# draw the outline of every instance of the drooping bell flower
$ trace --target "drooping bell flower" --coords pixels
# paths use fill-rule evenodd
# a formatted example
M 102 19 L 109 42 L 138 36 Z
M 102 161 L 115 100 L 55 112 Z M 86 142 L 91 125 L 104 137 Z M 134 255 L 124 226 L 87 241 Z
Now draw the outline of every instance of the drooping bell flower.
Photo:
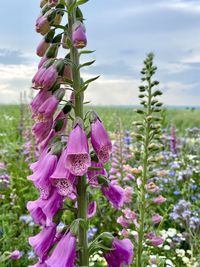
M 51 129 L 52 125 L 52 120 L 48 120 L 48 121 L 41 122 L 37 122 L 37 123 L 33 125 L 32 129 L 32 133 L 36 139 L 37 142 L 39 143 L 45 139 L 48 135 Z
M 49 149 L 44 149 L 46 150 L 43 150 L 39 157 L 38 161 L 35 162 L 29 165 L 30 170 L 34 172 L 37 170 L 40 165 L 40 163 L 41 165 L 43 160 L 46 156 L 48 151 L 47 150 Z
M 91 167 L 95 169 L 90 170 L 89 169 L 87 173 L 89 181 L 92 186 L 96 186 L 100 185 L 98 183 L 97 177 L 100 175 L 107 176 L 107 172 L 104 167 L 102 163 L 93 161 L 91 163 Z
M 88 168 L 91 164 L 91 159 L 90 159 L 88 142 L 87 137 L 84 131 L 78 122 L 70 134 L 68 141 L 66 153 L 66 163 L 65 165 L 73 175 L 77 176 L 81 176 L 87 173 Z
M 163 218 L 163 217 L 158 214 L 154 214 L 153 216 L 152 214 L 151 221 L 155 224 L 156 224 L 160 223 Z
M 133 246 L 132 242 L 128 239 L 118 240 L 120 239 L 114 238 L 113 241 L 112 246 L 112 250 L 109 252 L 105 254 L 105 258 L 108 264 L 108 267 L 116 267 L 129 266 L 132 262 L 133 257 L 134 253 L 133 250 Z
M 23 253 L 18 250 L 15 250 L 11 252 L 10 255 L 10 259 L 15 260 L 17 260 L 21 258 L 22 254 Z
M 72 38 L 73 46 L 78 49 L 84 48 L 87 44 L 87 38 L 85 33 L 86 31 L 84 24 L 80 22 L 76 22 L 73 26 Z
M 43 200 L 43 203 L 41 203 L 42 210 L 45 215 L 47 219 L 46 224 L 47 226 L 52 224 L 53 218 L 56 214 L 58 211 L 58 210 L 62 208 L 64 197 L 57 193 L 57 192 L 56 188 L 53 188 L 50 196 L 47 200 Z
M 39 107 L 38 112 L 38 119 L 41 120 L 47 120 L 51 118 L 55 112 L 58 106 L 59 102 L 59 100 L 53 95 L 51 96 Z
M 67 65 L 65 64 L 63 75 L 64 82 L 66 80 L 64 79 L 71 80 L 72 80 L 72 69 L 70 65 L 68 63 Z
M 47 40 L 43 39 L 38 45 L 36 50 L 36 54 L 40 57 L 42 57 L 46 54 L 45 53 L 49 47 L 50 45 L 51 44 L 45 41 Z
M 39 198 L 40 199 L 38 199 L 34 201 L 29 201 L 27 204 L 27 209 L 30 213 L 32 218 L 33 218 L 33 221 L 37 224 L 45 226 L 46 224 L 46 216 L 43 212 L 41 206 L 42 208 L 44 203 L 43 200 Z
M 50 31 L 50 25 L 48 20 L 46 16 L 43 15 L 37 18 L 35 28 L 36 26 L 36 32 L 41 33 L 43 35 L 44 35 Z
M 93 202 L 89 203 L 88 208 L 87 218 L 90 219 L 96 214 L 96 207 L 97 209 L 96 201 L 91 201 Z
M 123 188 L 118 185 L 113 185 L 111 182 L 108 187 L 102 186 L 102 191 L 104 195 L 111 203 L 114 208 L 119 209 L 123 204 L 124 192 Z
M 47 266 L 50 267 L 73 267 L 76 256 L 76 237 L 70 232 L 68 232 L 61 238 L 54 250 L 51 256 L 46 261 Z
M 51 140 L 56 134 L 55 130 L 53 129 L 51 129 L 51 130 L 46 138 L 39 144 L 40 150 L 41 152 L 45 150 L 48 146 L 48 145 Z
M 36 255 L 42 260 L 43 260 L 51 246 L 52 246 L 56 232 L 56 224 L 52 224 L 51 226 L 45 227 L 42 229 L 40 233 L 32 237 L 29 237 L 29 243 L 32 247 Z
M 36 171 L 31 175 L 27 177 L 27 179 L 33 181 L 34 185 L 40 190 L 41 197 L 46 200 L 49 196 L 51 191 L 51 184 L 50 179 L 49 179 L 55 169 L 57 162 L 57 156 L 52 154 L 48 153 L 45 158 Z
M 109 138 L 108 134 L 105 129 L 100 119 L 96 116 L 96 118 L 92 121 L 91 126 L 91 142 L 94 149 L 98 157 L 100 162 L 105 163 L 109 160 L 112 149 L 112 144 Z
M 151 232 L 146 235 L 147 237 L 150 241 L 151 245 L 156 247 L 163 244 L 165 240 L 161 237 L 160 236 L 156 236 L 156 234 L 152 232 Z
M 42 66 L 40 66 L 42 67 L 38 69 L 38 70 L 34 76 L 32 80 L 32 88 L 35 89 L 41 89 L 40 78 L 42 77 L 46 70 L 46 67 Z
M 75 176 L 71 174 L 65 165 L 66 155 L 66 148 L 62 153 L 60 157 L 57 165 L 55 170 L 51 176 L 50 179 L 52 184 L 57 188 L 58 194 L 60 194 L 62 196 L 70 196 L 75 190 Z
M 43 74 L 39 81 L 43 89 L 47 90 L 51 88 L 56 82 L 57 79 L 60 72 L 64 67 L 64 63 L 63 60 L 58 60 L 55 62 L 49 67 L 46 70 Z
M 37 115 L 39 107 L 50 97 L 51 93 L 48 91 L 44 90 L 40 90 L 38 94 L 35 96 L 30 105 L 31 106 L 32 116 L 33 118 Z
M 161 204 L 165 202 L 166 201 L 166 197 L 165 199 L 162 195 L 158 195 L 160 196 L 154 198 L 153 201 L 155 204 Z

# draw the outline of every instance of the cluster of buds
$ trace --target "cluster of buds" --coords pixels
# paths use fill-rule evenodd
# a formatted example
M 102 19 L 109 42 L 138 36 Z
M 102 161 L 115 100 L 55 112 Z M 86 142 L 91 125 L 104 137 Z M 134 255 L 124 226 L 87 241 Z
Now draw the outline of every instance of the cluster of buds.
M 36 31 L 44 36 L 37 49 L 37 55 L 42 57 L 37 71 L 32 80 L 32 88 L 39 91 L 31 103 L 32 118 L 36 121 L 32 128 L 39 152 L 39 160 L 29 166 L 33 173 L 27 179 L 32 181 L 39 193 L 39 199 L 26 203 L 35 224 L 41 225 L 41 232 L 29 238 L 29 242 L 38 258 L 38 262 L 33 267 L 73 267 L 76 261 L 79 266 L 89 266 L 89 258 L 96 248 L 103 251 L 105 258 L 110 266 L 116 266 L 115 254 L 119 256 L 116 264 L 130 264 L 133 256 L 133 246 L 130 240 L 118 240 L 109 233 L 109 245 L 105 239 L 88 247 L 87 236 L 87 229 L 88 221 L 95 215 L 97 203 L 93 198 L 89 204 L 88 188 L 98 187 L 115 208 L 119 208 L 118 199 L 124 190 L 119 186 L 110 183 L 103 165 L 109 161 L 112 148 L 112 144 L 100 118 L 95 112 L 91 111 L 89 118 L 82 112 L 83 108 L 84 91 L 90 82 L 94 81 L 97 77 L 84 82 L 80 77 L 80 68 L 91 65 L 94 61 L 88 62 L 82 65 L 78 64 L 81 53 L 78 49 L 84 48 L 87 43 L 85 26 L 83 24 L 83 18 L 79 6 L 84 1 L 69 1 L 41 0 L 41 13 L 36 22 Z M 74 220 L 70 222 L 59 232 L 58 225 L 66 208 L 73 213 Z M 70 49 L 65 58 L 57 58 L 58 51 L 62 41 L 62 48 Z M 62 16 L 68 13 L 68 24 L 64 26 L 61 23 Z M 68 100 L 64 99 L 67 91 L 73 92 Z M 56 31 L 61 29 L 65 31 L 56 35 Z M 84 51 L 88 54 L 93 51 Z M 118 255 L 119 250 L 122 255 Z

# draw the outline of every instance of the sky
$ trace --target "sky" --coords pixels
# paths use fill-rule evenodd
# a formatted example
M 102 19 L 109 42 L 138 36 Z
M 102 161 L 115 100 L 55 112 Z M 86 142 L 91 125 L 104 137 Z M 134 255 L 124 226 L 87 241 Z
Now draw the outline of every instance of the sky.
M 200 106 L 200 0 L 108 0 L 90 0 L 83 8 L 87 32 L 88 44 L 87 49 L 96 50 L 92 57 L 97 60 L 94 65 L 84 70 L 82 75 L 84 79 L 90 78 L 97 75 L 101 75 L 99 79 L 90 86 L 84 98 L 96 105 L 134 105 L 138 103 L 138 87 L 140 83 L 140 71 L 147 52 L 155 52 L 155 63 L 158 68 L 156 77 L 160 82 L 160 88 L 164 93 L 162 100 L 166 105 L 189 106 Z M 2 1 L 0 13 L 0 103 L 18 103 L 20 92 L 25 92 L 30 95 L 31 80 L 37 69 L 39 58 L 35 53 L 35 48 L 43 37 L 34 30 L 35 21 L 40 11 L 39 0 L 20 0 L 16 1 Z

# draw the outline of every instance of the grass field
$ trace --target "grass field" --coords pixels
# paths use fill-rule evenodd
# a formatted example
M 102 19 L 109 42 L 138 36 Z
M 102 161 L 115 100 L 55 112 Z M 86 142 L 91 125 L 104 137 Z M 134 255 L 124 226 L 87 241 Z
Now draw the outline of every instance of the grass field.
M 88 110 L 92 109 L 96 110 L 99 115 L 104 122 L 107 129 L 112 132 L 117 129 L 120 121 L 121 121 L 123 129 L 128 130 L 132 130 L 132 122 L 138 119 L 138 114 L 136 113 L 136 109 L 132 108 L 118 107 L 103 107 L 97 106 L 99 107 L 87 107 Z M 168 128 L 169 127 L 174 126 L 182 132 L 187 128 L 198 127 L 200 126 L 200 109 L 164 109 L 163 114 L 163 126 Z M 10 129 L 12 123 L 12 128 L 17 129 L 19 123 L 20 117 L 20 106 L 10 105 L 1 105 L 0 108 L 1 117 L 0 122 L 0 130 L 5 131 L 9 134 L 11 134 Z M 25 114 L 28 118 L 27 114 Z

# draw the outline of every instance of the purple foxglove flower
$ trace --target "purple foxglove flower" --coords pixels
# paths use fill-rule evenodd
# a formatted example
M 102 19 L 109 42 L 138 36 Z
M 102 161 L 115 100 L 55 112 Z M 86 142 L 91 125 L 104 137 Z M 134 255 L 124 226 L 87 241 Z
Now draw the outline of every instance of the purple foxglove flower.
M 46 69 L 46 70 L 40 78 L 39 82 L 41 83 L 43 89 L 47 90 L 49 89 L 55 84 L 58 77 L 58 73 L 56 68 L 55 65 L 51 65 L 50 67 Z
M 163 244 L 164 243 L 164 239 L 161 237 L 154 236 L 152 239 L 150 239 L 151 244 L 154 246 L 158 246 Z
M 47 219 L 46 223 L 47 227 L 49 225 L 51 225 L 53 218 L 56 214 L 58 211 L 58 210 L 62 208 L 64 197 L 57 193 L 57 192 L 56 188 L 53 188 L 51 192 L 51 196 L 46 200 L 43 200 L 43 203 L 41 205 L 43 213 L 45 214 Z
M 38 110 L 40 106 L 41 106 L 44 101 L 45 101 L 50 97 L 51 93 L 47 91 L 41 90 L 40 90 L 38 94 L 35 96 L 30 105 L 31 107 L 32 115 L 33 119 L 36 115 L 37 117 Z
M 91 201 L 93 202 L 89 203 L 88 208 L 87 218 L 90 219 L 96 214 L 96 210 L 97 206 L 96 205 L 96 201 Z
M 87 40 L 85 32 L 85 27 L 82 23 L 78 22 L 75 26 L 74 24 L 73 34 L 72 32 L 72 38 L 73 46 L 78 49 L 84 48 L 87 44 Z
M 41 77 L 43 77 L 44 72 L 45 74 L 46 68 L 42 66 L 38 69 L 38 70 L 34 76 L 32 80 L 32 88 L 35 89 L 41 89 L 41 85 L 40 81 Z
M 55 169 L 57 162 L 57 156 L 52 154 L 48 153 L 45 158 L 34 173 L 26 178 L 29 180 L 31 180 L 33 181 L 35 186 L 40 190 L 41 196 L 43 199 L 47 199 L 49 197 L 51 189 L 51 184 L 50 179 L 49 179 Z
M 57 165 L 55 170 L 51 176 L 50 179 L 51 179 L 51 183 L 57 188 L 58 194 L 62 195 L 63 196 L 67 196 L 69 197 L 75 190 L 75 176 L 71 174 L 67 168 L 65 167 L 66 153 L 66 148 L 62 153 L 60 157 Z
M 104 195 L 112 204 L 114 208 L 119 209 L 123 204 L 124 195 L 124 191 L 123 188 L 118 185 L 115 185 L 111 184 L 107 187 L 102 186 L 102 191 Z
M 98 157 L 100 162 L 105 163 L 109 160 L 112 148 L 112 145 L 108 135 L 102 123 L 98 117 L 97 117 L 95 121 L 91 123 L 91 139 L 92 145 Z
M 48 41 L 47 43 L 45 39 L 43 39 L 39 44 L 37 47 L 36 52 L 36 53 L 39 57 L 43 57 L 45 54 L 45 53 L 49 47 L 50 45 L 50 44 Z
M 38 65 L 38 69 L 40 69 L 43 65 L 48 59 L 48 58 L 45 54 L 41 59 Z
M 91 167 L 96 168 L 98 168 L 98 170 L 88 170 L 88 172 L 87 172 L 90 183 L 93 186 L 99 186 L 97 178 L 98 174 L 99 175 L 107 176 L 107 172 L 104 167 L 103 164 L 98 162 L 92 161 L 91 163 Z
M 136 220 L 137 216 L 135 212 L 128 208 L 125 208 L 123 211 L 124 214 L 126 218 L 132 221 Z
M 54 250 L 52 254 L 46 262 L 47 266 L 50 267 L 73 267 L 76 256 L 76 239 L 71 232 L 68 232 L 68 233 L 64 235 L 58 243 Z
M 128 239 L 118 240 L 120 239 L 114 238 L 112 245 L 112 251 L 111 251 L 106 254 L 105 253 L 105 258 L 108 264 L 108 267 L 121 267 L 124 265 L 128 266 L 129 265 L 132 263 L 133 256 L 134 254 L 133 250 L 133 246 L 132 242 Z
M 33 125 L 32 130 L 32 132 L 35 137 L 37 142 L 39 143 L 45 139 L 48 135 L 51 129 L 52 125 L 52 120 L 47 120 L 49 121 L 41 122 L 37 122 L 37 123 Z
M 15 250 L 13 251 L 12 251 L 10 255 L 10 259 L 15 260 L 17 260 L 21 258 L 22 254 L 19 250 Z
M 162 219 L 163 217 L 158 214 L 154 214 L 151 219 L 154 224 L 155 224 L 159 223 Z
M 79 124 L 76 124 L 76 125 L 70 134 L 68 141 L 66 153 L 66 165 L 65 165 L 73 175 L 77 176 L 81 176 L 87 173 L 88 167 L 91 166 L 91 159 L 90 159 L 88 143 L 87 137 L 84 131 Z
M 133 192 L 133 188 L 131 187 L 126 187 L 124 190 L 124 203 L 131 203 L 132 201 Z
M 51 194 L 49 198 L 47 199 L 42 199 L 41 197 L 38 199 L 34 201 L 31 201 L 27 203 L 27 208 L 31 214 L 32 217 L 35 223 L 43 225 L 50 226 L 52 223 L 53 218 L 56 214 L 58 211 L 58 210 L 62 208 L 64 198 L 60 195 L 57 192 L 56 188 L 52 188 Z
M 29 237 L 29 243 L 32 247 L 36 255 L 42 260 L 43 260 L 53 243 L 55 235 L 56 235 L 56 226 L 57 225 L 53 224 L 51 226 L 43 228 L 41 232 L 38 234 L 32 237 Z
M 40 164 L 42 164 L 43 159 L 46 157 L 48 149 L 45 149 L 40 155 L 39 159 L 37 159 L 39 160 L 29 165 L 30 171 L 31 169 L 34 173 L 38 168 Z
M 59 102 L 59 100 L 53 95 L 51 96 L 39 107 L 38 112 L 38 118 L 43 120 L 45 119 L 47 120 L 51 118 L 55 112 L 58 106 Z
M 51 129 L 51 130 L 46 138 L 39 144 L 40 150 L 41 152 L 47 149 L 45 148 L 48 148 L 48 145 L 51 140 L 56 134 L 55 130 L 53 129 Z
M 165 202 L 166 201 L 166 197 L 165 199 L 162 195 L 159 195 L 159 196 L 153 199 L 154 203 L 159 204 L 161 204 Z
M 121 216 L 117 218 L 117 223 L 118 223 L 124 227 L 128 227 L 129 225 L 129 221 L 122 216 Z
M 47 17 L 43 16 L 41 16 L 37 18 L 35 28 L 36 26 L 36 32 L 41 33 L 43 35 L 44 35 L 50 31 L 50 25 L 47 19 Z
M 38 199 L 34 201 L 29 201 L 27 204 L 27 208 L 31 215 L 31 216 L 36 224 L 39 224 L 45 226 L 46 222 L 46 216 L 43 212 L 41 207 L 43 207 L 42 204 L 43 206 L 43 201 L 40 199 Z

